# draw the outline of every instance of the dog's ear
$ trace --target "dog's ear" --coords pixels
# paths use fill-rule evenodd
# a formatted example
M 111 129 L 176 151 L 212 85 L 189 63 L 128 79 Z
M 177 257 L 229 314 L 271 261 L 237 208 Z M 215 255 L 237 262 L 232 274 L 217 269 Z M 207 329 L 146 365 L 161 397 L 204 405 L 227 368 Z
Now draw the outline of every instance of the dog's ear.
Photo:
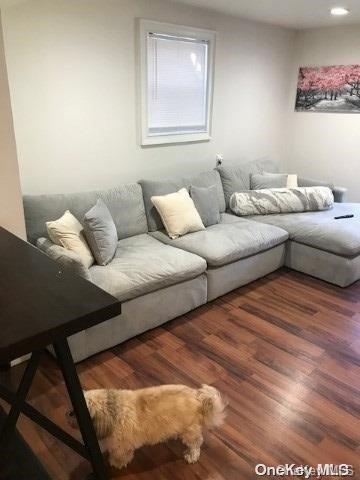
M 104 395 L 104 392 L 100 392 L 100 394 L 95 394 L 88 392 L 85 396 L 86 401 L 89 412 L 91 418 L 97 435 L 99 439 L 104 438 L 110 434 L 113 429 L 112 419 L 108 411 L 107 399 L 107 395 Z
M 87 397 L 85 396 L 87 407 L 91 418 L 94 419 L 96 414 L 96 407 L 94 402 L 92 398 L 91 397 Z

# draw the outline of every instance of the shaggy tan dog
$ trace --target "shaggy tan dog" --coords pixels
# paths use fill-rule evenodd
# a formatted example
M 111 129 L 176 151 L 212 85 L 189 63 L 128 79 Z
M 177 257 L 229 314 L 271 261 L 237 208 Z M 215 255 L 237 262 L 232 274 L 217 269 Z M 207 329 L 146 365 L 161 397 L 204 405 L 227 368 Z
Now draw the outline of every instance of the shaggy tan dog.
M 219 426 L 223 422 L 225 405 L 218 390 L 205 384 L 198 390 L 182 385 L 165 385 L 137 390 L 122 390 L 108 389 L 90 390 L 85 392 L 85 397 L 96 432 L 104 450 L 108 452 L 110 465 L 119 468 L 125 467 L 132 459 L 135 450 L 144 445 L 153 445 L 174 438 L 179 437 L 187 448 L 183 458 L 189 463 L 194 463 L 199 459 L 201 446 L 203 441 L 203 429 Z M 69 416 L 74 419 L 72 411 Z

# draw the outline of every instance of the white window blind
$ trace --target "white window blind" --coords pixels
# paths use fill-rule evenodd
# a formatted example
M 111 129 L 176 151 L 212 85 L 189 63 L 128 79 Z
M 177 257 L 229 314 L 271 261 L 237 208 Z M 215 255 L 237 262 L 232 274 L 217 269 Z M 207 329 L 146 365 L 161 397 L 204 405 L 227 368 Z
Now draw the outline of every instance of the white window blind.
M 147 59 L 148 63 L 147 94 L 148 132 L 149 136 L 156 135 L 170 135 L 203 132 L 208 131 L 208 67 L 209 41 L 170 35 L 160 34 L 149 32 L 147 36 Z

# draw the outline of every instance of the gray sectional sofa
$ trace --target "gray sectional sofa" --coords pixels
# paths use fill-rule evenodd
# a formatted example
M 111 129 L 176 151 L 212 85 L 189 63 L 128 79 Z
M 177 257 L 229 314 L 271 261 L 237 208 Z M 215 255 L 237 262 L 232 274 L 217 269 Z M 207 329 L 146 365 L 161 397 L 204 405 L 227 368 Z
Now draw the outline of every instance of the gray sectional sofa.
M 59 195 L 24 195 L 24 206 L 28 239 L 64 267 L 73 270 L 112 294 L 123 302 L 122 315 L 71 337 L 69 342 L 75 361 L 79 361 L 187 312 L 230 291 L 265 275 L 285 265 L 342 286 L 349 284 L 360 278 L 360 205 L 354 204 L 336 203 L 334 209 L 324 212 L 274 215 L 239 218 L 226 211 L 231 192 L 250 189 L 250 174 L 263 171 L 274 172 L 278 169 L 271 161 L 261 161 L 239 166 L 209 171 L 190 178 L 179 178 L 167 181 L 154 181 L 146 180 L 104 191 Z M 114 259 L 106 266 L 93 265 L 86 271 L 77 258 L 48 240 L 45 222 L 58 218 L 68 209 L 81 221 L 86 213 L 96 202 L 100 197 L 108 207 L 116 225 L 119 242 Z M 170 193 L 191 185 L 202 187 L 216 185 L 218 202 L 221 214 L 220 222 L 203 230 L 172 240 L 166 235 L 160 218 L 151 202 L 151 196 Z M 344 213 L 356 213 L 355 221 L 339 223 L 332 217 Z M 334 195 L 339 202 L 343 201 L 344 189 L 332 187 Z M 304 184 L 313 182 L 302 180 Z

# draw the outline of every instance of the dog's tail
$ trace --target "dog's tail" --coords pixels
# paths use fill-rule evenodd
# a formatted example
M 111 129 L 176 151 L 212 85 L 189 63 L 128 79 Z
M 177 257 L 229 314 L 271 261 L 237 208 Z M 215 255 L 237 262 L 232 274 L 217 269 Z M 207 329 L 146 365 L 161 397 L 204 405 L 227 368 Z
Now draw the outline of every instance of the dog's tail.
M 198 391 L 198 397 L 201 403 L 201 408 L 203 417 L 203 421 L 204 425 L 208 428 L 212 428 L 220 426 L 223 422 L 225 418 L 225 410 L 227 403 L 222 397 L 219 391 L 215 388 L 211 386 L 203 384 Z

